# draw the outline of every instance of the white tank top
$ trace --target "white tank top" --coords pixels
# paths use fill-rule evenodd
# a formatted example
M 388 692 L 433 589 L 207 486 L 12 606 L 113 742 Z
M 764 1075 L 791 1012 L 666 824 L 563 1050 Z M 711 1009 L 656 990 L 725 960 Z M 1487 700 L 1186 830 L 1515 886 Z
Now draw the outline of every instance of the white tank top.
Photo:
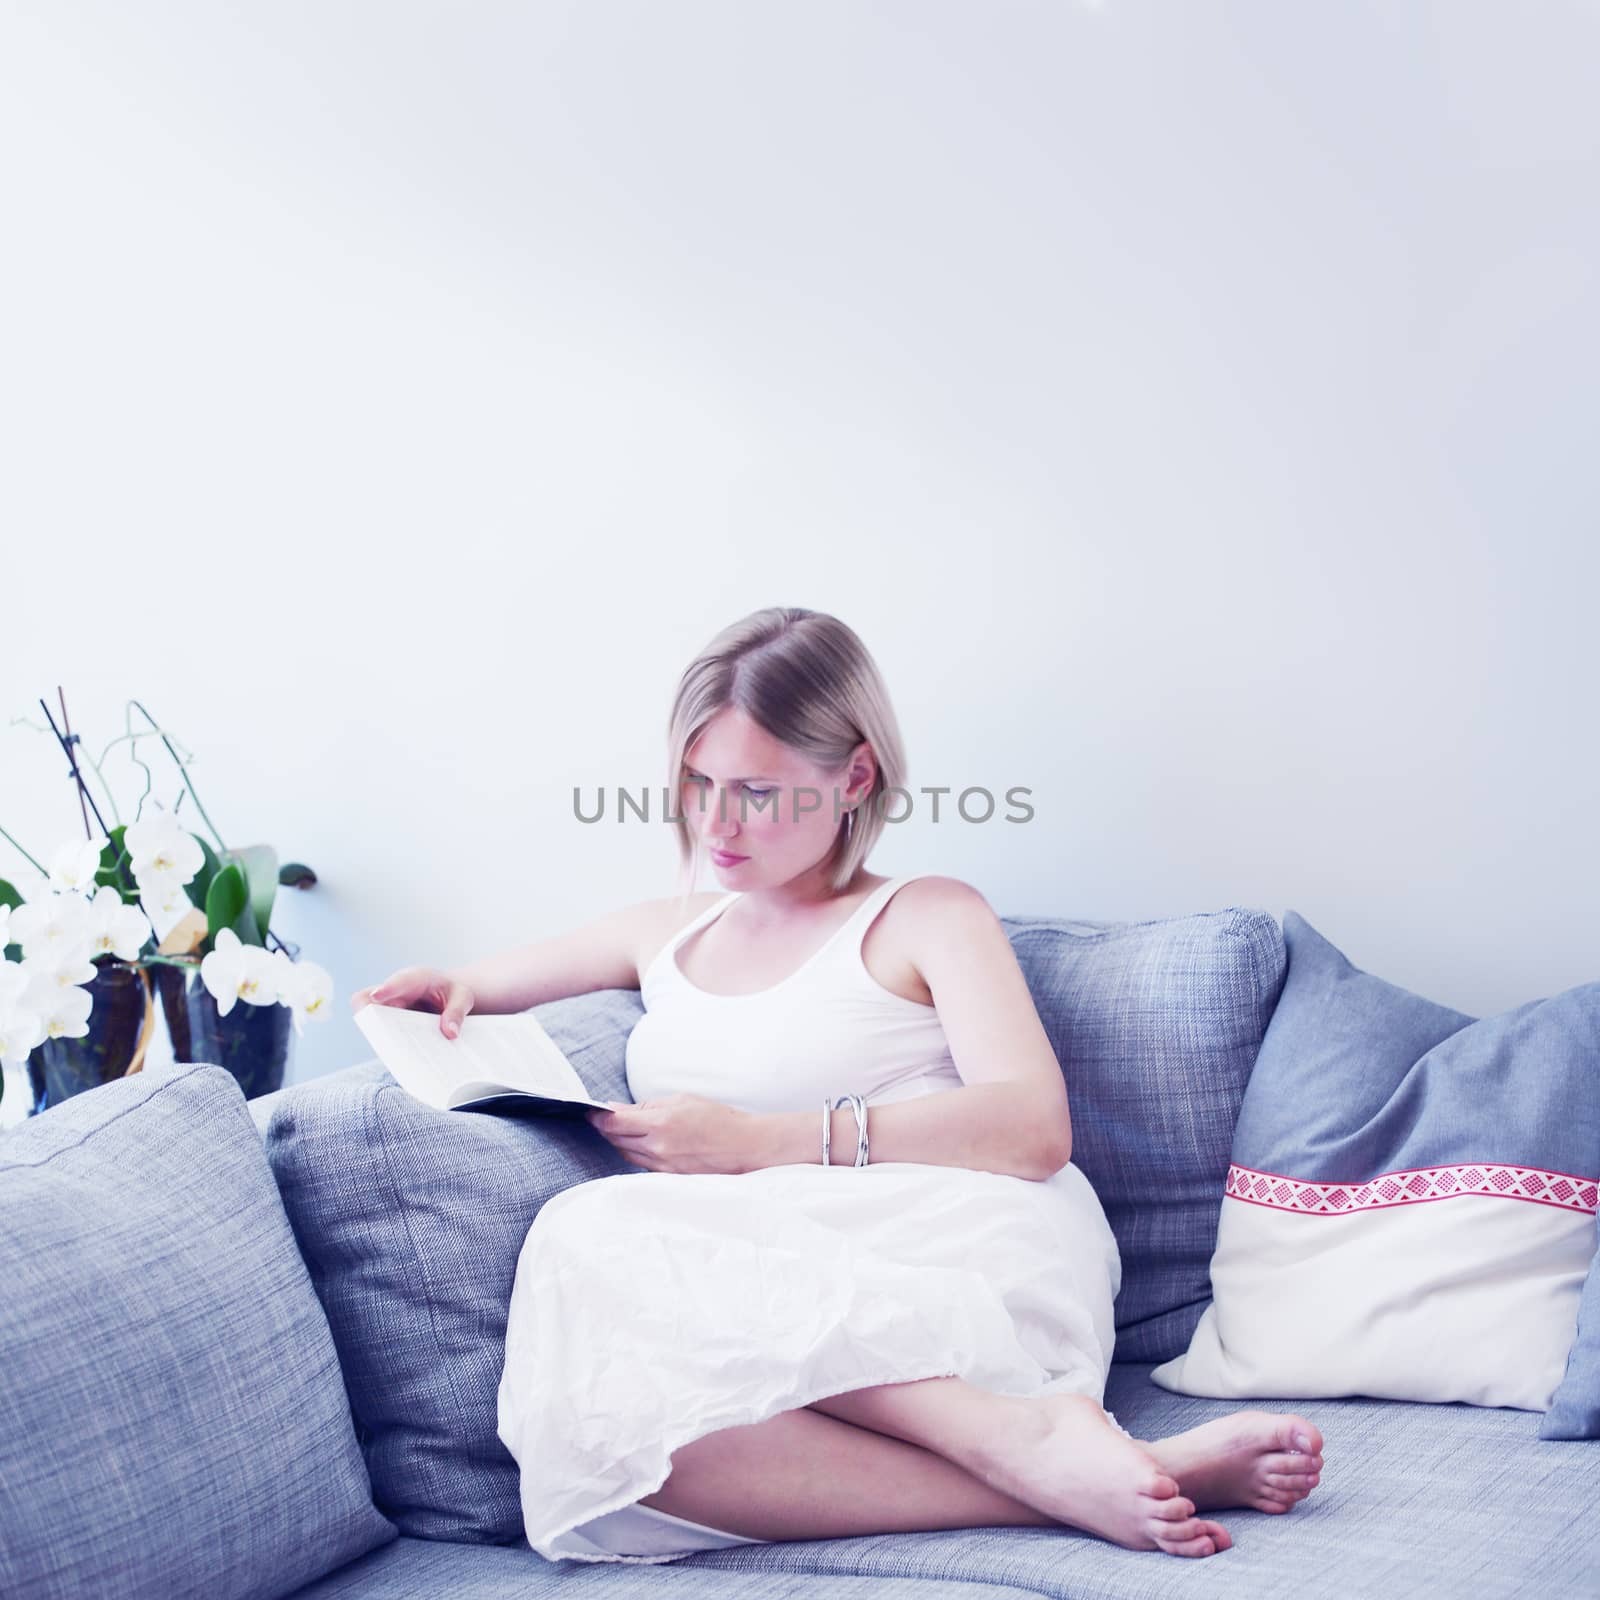
M 688 936 L 721 915 L 742 893 L 731 892 L 677 932 L 646 968 L 640 983 L 645 1012 L 630 1031 L 625 1052 L 627 1082 L 635 1102 L 682 1093 L 698 1094 L 752 1112 L 820 1110 L 822 1098 L 855 1092 L 874 1105 L 962 1086 L 935 1008 L 888 991 L 868 971 L 860 954 L 866 931 L 894 893 L 913 877 L 899 877 L 881 884 L 804 965 L 775 985 L 753 993 L 719 996 L 690 983 L 676 961 L 676 950 Z

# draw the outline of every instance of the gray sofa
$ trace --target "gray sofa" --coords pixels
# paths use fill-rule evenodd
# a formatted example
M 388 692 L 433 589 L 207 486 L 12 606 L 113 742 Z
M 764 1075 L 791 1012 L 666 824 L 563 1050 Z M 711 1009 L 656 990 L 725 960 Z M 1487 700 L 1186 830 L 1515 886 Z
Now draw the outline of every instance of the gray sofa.
M 1540 1442 L 1537 1412 L 1360 1399 L 1253 1402 L 1308 1415 L 1325 1435 L 1322 1482 L 1287 1515 L 1223 1510 L 1233 1548 L 1198 1560 L 1126 1550 L 1073 1529 L 985 1528 L 748 1545 L 651 1565 L 544 1561 L 520 1537 L 516 1467 L 495 1434 L 495 1401 L 515 1255 L 541 1203 L 572 1183 L 635 1169 L 585 1125 L 434 1112 L 404 1095 L 375 1061 L 247 1103 L 229 1074 L 208 1065 L 156 1068 L 72 1099 L 0 1136 L 0 1594 L 20 1596 L 452 1599 L 557 1593 L 849 1596 L 954 1600 L 976 1583 L 997 1596 L 1261 1596 L 1600 1595 L 1592 1501 L 1595 1443 Z M 1208 1270 L 1239 1101 L 1285 976 L 1283 933 L 1268 913 L 1236 908 L 1137 924 L 1003 919 L 1071 1088 L 1077 1162 L 1101 1195 L 1124 1257 L 1116 1355 L 1104 1402 L 1136 1437 L 1157 1439 L 1240 1407 L 1157 1388 L 1150 1369 L 1183 1350 L 1209 1300 Z M 637 991 L 606 991 L 541 1006 L 538 1013 L 597 1097 L 627 1099 L 621 1047 L 641 1008 Z

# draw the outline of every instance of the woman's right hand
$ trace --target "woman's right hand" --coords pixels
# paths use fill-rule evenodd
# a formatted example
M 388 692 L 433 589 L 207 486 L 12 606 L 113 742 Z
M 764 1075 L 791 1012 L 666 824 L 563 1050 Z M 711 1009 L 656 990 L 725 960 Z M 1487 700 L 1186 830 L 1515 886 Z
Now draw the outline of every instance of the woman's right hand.
M 408 967 L 399 970 L 377 985 L 355 991 L 351 997 L 352 1012 L 359 1011 L 365 1004 L 374 1003 L 441 1013 L 440 1031 L 448 1038 L 456 1038 L 468 1012 L 473 1008 L 475 998 L 470 988 L 445 972 L 423 967 Z

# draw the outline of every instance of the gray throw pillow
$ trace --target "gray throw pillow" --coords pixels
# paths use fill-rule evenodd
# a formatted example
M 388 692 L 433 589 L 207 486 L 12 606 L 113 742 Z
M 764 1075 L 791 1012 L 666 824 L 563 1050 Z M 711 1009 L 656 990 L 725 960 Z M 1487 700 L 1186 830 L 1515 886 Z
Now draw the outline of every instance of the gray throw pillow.
M 379 1064 L 290 1089 L 276 1098 L 264 1132 L 267 1154 L 337 1344 L 377 1504 L 408 1536 L 467 1542 L 514 1543 L 523 1539 L 518 1465 L 497 1435 L 497 1402 L 510 1297 L 519 1251 L 544 1200 L 572 1184 L 617 1173 L 641 1173 L 584 1122 L 432 1109 L 399 1088 Z M 637 990 L 609 990 L 541 1005 L 534 1012 L 597 1099 L 628 1100 L 621 1047 L 643 1007 Z
M 1117 1238 L 1124 1274 L 1115 1305 L 1116 1361 L 1160 1361 L 1182 1352 L 1211 1299 L 1209 1271 L 1236 1122 L 1245 1088 L 1284 980 L 1286 953 L 1277 920 L 1264 910 L 1232 909 L 1123 924 L 1011 915 L 1002 919 L 1067 1082 L 1073 1127 L 1073 1162 L 1090 1179 Z
M 105 1600 L 274 1600 L 397 1537 L 374 1507 L 327 1323 L 292 1237 L 238 1081 L 216 1065 L 155 1067 L 71 1097 L 0 1136 L 0 1595 Z

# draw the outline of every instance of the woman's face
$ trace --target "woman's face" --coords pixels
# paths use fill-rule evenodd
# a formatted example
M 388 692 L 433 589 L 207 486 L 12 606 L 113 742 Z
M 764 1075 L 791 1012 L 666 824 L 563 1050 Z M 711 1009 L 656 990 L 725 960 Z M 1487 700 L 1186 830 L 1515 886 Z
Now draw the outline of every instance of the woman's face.
M 687 750 L 679 803 L 687 825 L 700 841 L 719 882 L 741 889 L 776 886 L 815 866 L 827 856 L 843 823 L 843 813 L 867 794 L 876 771 L 869 746 L 863 744 L 843 770 L 832 772 L 817 766 L 763 731 L 741 709 L 729 707 L 713 718 Z

